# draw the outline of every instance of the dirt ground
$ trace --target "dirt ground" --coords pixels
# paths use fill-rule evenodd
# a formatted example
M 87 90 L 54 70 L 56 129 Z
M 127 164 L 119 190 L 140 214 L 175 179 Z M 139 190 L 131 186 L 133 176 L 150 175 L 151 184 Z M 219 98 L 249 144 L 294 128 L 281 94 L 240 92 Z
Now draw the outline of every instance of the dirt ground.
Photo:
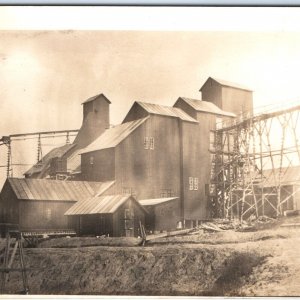
M 137 295 L 191 295 L 203 296 L 207 295 L 232 296 L 300 296 L 300 227 L 293 227 L 285 228 L 274 225 L 274 228 L 250 232 L 239 232 L 232 230 L 227 230 L 219 232 L 209 232 L 201 231 L 187 235 L 157 239 L 151 241 L 144 247 L 136 246 L 138 240 L 134 239 L 127 243 L 124 239 L 105 238 L 101 239 L 89 238 L 59 238 L 41 242 L 38 248 L 25 248 L 25 257 L 31 294 Z M 6 286 L 6 293 L 19 293 L 22 289 L 22 281 L 19 272 L 12 272 Z M 296 222 L 290 219 L 285 222 Z

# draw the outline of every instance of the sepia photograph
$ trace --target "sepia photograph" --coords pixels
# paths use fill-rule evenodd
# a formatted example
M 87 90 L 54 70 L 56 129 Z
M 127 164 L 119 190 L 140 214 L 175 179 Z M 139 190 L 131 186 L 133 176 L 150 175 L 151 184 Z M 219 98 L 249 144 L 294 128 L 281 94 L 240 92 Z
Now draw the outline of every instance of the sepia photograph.
M 160 296 L 235 297 L 300 296 L 300 51 L 300 8 L 260 7 L 64 7 L 0 6 L 0 298 L 19 295 L 126 296 Z

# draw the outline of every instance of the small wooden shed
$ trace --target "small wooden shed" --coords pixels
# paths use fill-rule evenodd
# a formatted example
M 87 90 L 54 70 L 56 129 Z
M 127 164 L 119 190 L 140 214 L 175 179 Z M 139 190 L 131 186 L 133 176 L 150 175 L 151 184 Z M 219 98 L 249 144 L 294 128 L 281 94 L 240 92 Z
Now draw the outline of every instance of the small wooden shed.
M 140 235 L 140 222 L 143 226 L 145 223 L 145 215 L 148 212 L 130 195 L 108 195 L 106 196 L 96 196 L 76 203 L 65 213 L 73 227 L 76 228 L 76 232 L 81 235 L 94 235 L 98 236 L 103 235 L 107 235 L 117 237 L 131 237 Z
M 180 201 L 179 197 L 168 197 L 170 198 L 165 198 L 149 199 L 139 200 L 139 203 L 145 208 L 146 208 L 149 213 L 146 217 L 145 224 L 146 229 L 149 233 L 149 231 L 156 232 L 176 229 L 179 221 L 181 220 L 180 207 Z

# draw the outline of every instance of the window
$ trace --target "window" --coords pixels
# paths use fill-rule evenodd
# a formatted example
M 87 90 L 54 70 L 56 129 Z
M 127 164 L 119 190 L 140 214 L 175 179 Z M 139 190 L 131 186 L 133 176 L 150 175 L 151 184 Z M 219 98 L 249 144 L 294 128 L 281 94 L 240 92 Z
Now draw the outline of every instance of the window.
M 144 140 L 144 149 L 147 149 L 154 150 L 154 137 L 145 137 Z
M 129 187 L 123 187 L 122 190 L 122 194 L 132 194 L 132 189 Z
M 161 196 L 162 198 L 173 197 L 174 195 L 174 191 L 171 189 L 162 189 L 161 192 Z
M 153 150 L 154 150 L 154 137 L 151 137 L 149 138 L 150 142 L 150 149 Z
M 193 190 L 193 186 L 194 180 L 193 182 L 193 177 L 189 177 L 189 190 Z
M 94 157 L 92 155 L 90 158 L 90 164 L 93 165 L 94 163 Z
M 194 180 L 194 190 L 198 190 L 198 178 L 195 177 Z
M 149 137 L 145 137 L 144 140 L 144 149 L 149 149 Z
M 195 177 L 189 177 L 189 190 L 198 190 L 199 186 L 199 181 L 197 177 L 193 178 Z
M 52 212 L 50 208 L 47 208 L 46 211 L 46 220 L 51 220 Z

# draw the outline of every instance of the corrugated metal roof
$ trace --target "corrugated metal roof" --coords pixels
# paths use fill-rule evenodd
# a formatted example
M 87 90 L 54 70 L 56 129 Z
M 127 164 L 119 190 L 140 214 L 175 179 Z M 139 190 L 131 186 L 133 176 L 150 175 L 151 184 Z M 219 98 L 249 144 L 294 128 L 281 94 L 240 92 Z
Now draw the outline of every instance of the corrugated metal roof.
M 208 101 L 192 99 L 190 98 L 181 97 L 178 99 L 181 99 L 191 106 L 197 111 L 204 112 L 208 112 L 213 114 L 224 115 L 222 116 L 236 117 L 236 115 L 234 113 L 228 112 L 222 110 L 217 106 L 213 103 Z
M 94 196 L 102 193 L 108 189 L 114 182 L 113 181 L 105 182 L 70 181 L 51 180 L 45 179 L 36 179 L 14 178 L 8 178 L 8 182 L 9 182 L 18 199 L 23 200 L 35 200 L 68 201 L 74 201 L 83 200 Z
M 106 130 L 102 135 L 89 145 L 80 152 L 80 154 L 86 153 L 99 150 L 105 149 L 112 148 L 116 146 L 128 136 L 137 128 L 146 121 L 149 117 L 145 117 L 147 118 L 140 119 L 133 121 L 124 123 L 116 126 L 112 128 Z
M 130 195 L 110 195 L 106 196 L 99 196 L 93 197 L 76 203 L 64 214 L 67 215 L 77 215 L 98 214 L 109 214 L 113 213 L 124 203 L 130 198 L 133 197 Z
M 172 107 L 155 104 L 142 102 L 135 102 L 137 103 L 142 107 L 150 114 L 155 114 L 180 118 L 181 120 L 195 123 L 199 122 L 193 118 L 179 108 Z
M 300 184 L 300 166 L 292 166 L 287 168 L 287 167 L 281 169 L 281 176 L 282 176 L 280 180 L 281 185 L 287 185 Z M 267 187 L 276 186 L 276 182 L 279 183 L 279 177 L 280 169 L 275 169 L 273 173 L 271 169 L 269 170 L 264 170 L 263 173 L 264 180 L 263 181 L 263 185 Z
M 107 97 L 102 93 L 99 94 L 89 98 L 83 102 L 82 103 L 82 104 L 90 102 L 96 99 L 101 96 L 105 98 L 106 102 L 107 101 L 110 105 L 111 103 Z
M 205 82 L 201 88 L 200 91 L 202 90 L 202 89 L 205 85 L 207 81 L 211 79 L 223 86 L 231 87 L 248 91 L 252 92 L 252 90 L 250 88 L 240 84 L 228 81 L 221 79 L 220 79 L 213 77 L 209 77 Z
M 169 198 L 164 198 L 148 199 L 138 200 L 139 203 L 143 206 L 150 206 L 159 204 L 174 200 L 179 199 L 179 197 L 171 197 Z
M 248 91 L 253 91 L 250 88 L 240 84 L 224 80 L 215 78 L 211 78 L 214 80 L 224 86 L 233 87 L 239 89 L 245 90 Z

